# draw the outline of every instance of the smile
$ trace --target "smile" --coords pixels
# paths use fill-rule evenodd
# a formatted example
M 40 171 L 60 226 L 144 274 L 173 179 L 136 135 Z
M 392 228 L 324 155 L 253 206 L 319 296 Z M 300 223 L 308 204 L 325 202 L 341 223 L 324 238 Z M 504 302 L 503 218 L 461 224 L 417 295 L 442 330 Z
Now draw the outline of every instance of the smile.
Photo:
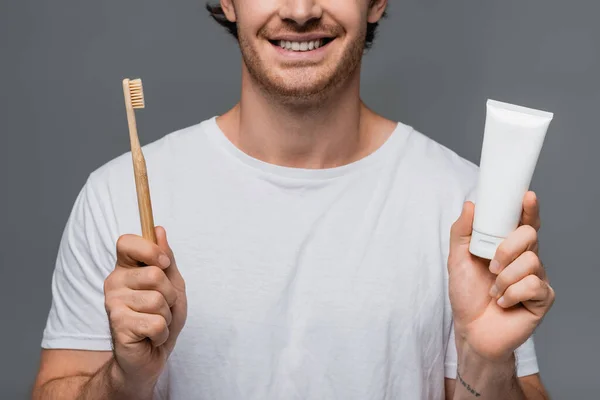
M 279 47 L 284 50 L 294 52 L 306 52 L 315 50 L 325 46 L 335 39 L 333 38 L 324 38 L 320 39 L 304 41 L 294 41 L 281 39 L 275 40 L 269 40 L 271 44 Z

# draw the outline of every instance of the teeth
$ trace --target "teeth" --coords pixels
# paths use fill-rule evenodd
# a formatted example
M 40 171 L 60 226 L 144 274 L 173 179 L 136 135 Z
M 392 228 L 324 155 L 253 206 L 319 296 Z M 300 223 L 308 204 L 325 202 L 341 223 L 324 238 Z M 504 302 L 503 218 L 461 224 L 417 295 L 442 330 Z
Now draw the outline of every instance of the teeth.
M 307 42 L 295 42 L 280 40 L 279 46 L 284 49 L 291 51 L 301 52 L 308 51 L 315 49 L 317 49 L 322 46 L 322 41 L 318 40 Z

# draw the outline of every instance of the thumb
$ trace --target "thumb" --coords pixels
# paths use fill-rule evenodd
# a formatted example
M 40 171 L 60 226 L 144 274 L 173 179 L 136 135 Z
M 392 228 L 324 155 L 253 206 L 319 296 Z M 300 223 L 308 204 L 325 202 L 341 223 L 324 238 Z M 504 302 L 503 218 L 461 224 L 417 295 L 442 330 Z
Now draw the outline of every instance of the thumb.
M 185 283 L 176 264 L 173 252 L 168 243 L 166 232 L 163 227 L 157 226 L 155 229 L 157 240 L 157 245 L 168 255 L 171 260 L 170 266 L 164 270 L 167 277 L 179 293 L 177 300 L 171 308 L 173 318 L 169 327 L 169 339 L 163 344 L 169 355 L 176 346 L 177 339 L 185 324 L 187 316 L 187 299 L 185 291 Z
M 165 252 L 169 256 L 171 263 L 169 267 L 164 270 L 165 274 L 169 279 L 176 287 L 178 289 L 183 289 L 183 278 L 180 273 L 177 266 L 174 254 L 169 244 L 167 239 L 166 230 L 161 226 L 156 226 L 155 231 L 157 240 L 157 244 L 161 250 Z
M 475 204 L 467 200 L 463 205 L 462 211 L 459 217 L 452 226 L 450 234 L 450 251 L 452 252 L 457 250 L 462 247 L 468 248 L 470 242 L 473 226 L 474 212 Z

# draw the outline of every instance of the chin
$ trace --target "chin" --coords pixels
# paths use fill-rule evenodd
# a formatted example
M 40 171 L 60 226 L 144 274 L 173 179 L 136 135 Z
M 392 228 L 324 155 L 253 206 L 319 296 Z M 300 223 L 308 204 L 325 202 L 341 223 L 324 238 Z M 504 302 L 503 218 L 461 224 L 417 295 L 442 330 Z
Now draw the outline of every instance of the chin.
M 266 71 L 263 69 L 258 69 L 264 73 L 261 73 L 254 69 L 250 74 L 255 82 L 268 96 L 273 97 L 285 104 L 303 104 L 307 105 L 324 101 L 334 92 L 337 87 L 341 86 L 348 77 L 335 73 L 335 68 L 315 68 L 307 67 L 309 68 L 297 68 Z
M 275 91 L 284 95 L 308 97 L 306 96 L 317 95 L 333 85 L 334 79 L 333 77 L 314 76 L 308 76 L 305 74 L 285 74 L 287 75 L 270 80 L 269 86 Z
M 252 81 L 264 93 L 280 102 L 287 104 L 309 105 L 313 103 L 322 102 L 332 95 L 347 82 L 352 79 L 359 65 L 361 52 L 359 48 L 352 46 L 345 51 L 338 50 L 330 52 L 326 58 L 319 61 L 303 60 L 287 60 L 283 61 L 277 57 L 272 57 L 272 49 L 268 48 L 257 51 L 249 46 L 242 46 L 242 53 L 245 69 Z
M 282 85 L 274 82 L 267 87 L 263 86 L 271 96 L 275 97 L 280 101 L 286 104 L 315 104 L 320 103 L 330 95 L 334 86 L 333 81 L 325 81 L 313 82 L 307 81 L 310 83 L 299 81 L 297 85 L 292 85 L 286 84 Z

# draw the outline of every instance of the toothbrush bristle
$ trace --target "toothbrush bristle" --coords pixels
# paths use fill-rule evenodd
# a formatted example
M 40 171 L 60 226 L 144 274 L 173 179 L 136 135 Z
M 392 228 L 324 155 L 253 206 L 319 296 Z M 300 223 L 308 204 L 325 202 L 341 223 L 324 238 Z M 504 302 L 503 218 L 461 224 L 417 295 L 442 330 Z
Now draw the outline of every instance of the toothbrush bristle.
M 141 79 L 132 79 L 129 83 L 132 106 L 135 109 L 145 108 L 143 89 Z

